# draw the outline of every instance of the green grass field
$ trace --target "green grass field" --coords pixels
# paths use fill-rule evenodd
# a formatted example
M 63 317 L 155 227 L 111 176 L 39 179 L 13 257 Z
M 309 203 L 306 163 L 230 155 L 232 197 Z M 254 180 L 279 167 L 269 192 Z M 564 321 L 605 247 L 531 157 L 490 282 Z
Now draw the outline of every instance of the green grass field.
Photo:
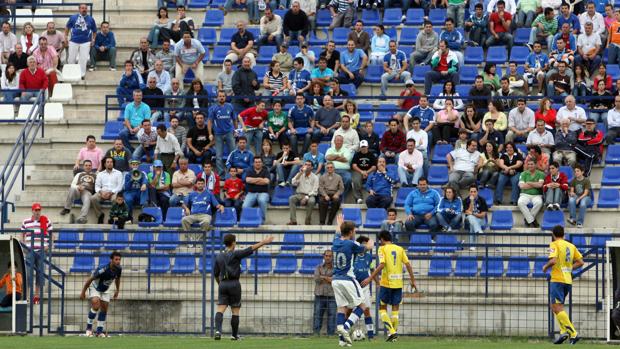
M 191 349 L 196 348 L 221 349 L 235 347 L 257 349 L 316 349 L 339 348 L 336 338 L 331 339 L 321 338 L 247 338 L 240 342 L 232 342 L 228 339 L 217 342 L 209 338 L 198 337 L 162 336 L 115 336 L 108 338 L 87 338 L 74 336 L 66 337 L 37 337 L 32 336 L 28 337 L 5 337 L 0 339 L 3 348 L 54 349 L 118 349 Z M 413 348 L 428 349 L 495 349 L 499 348 L 504 349 L 549 348 L 555 347 L 547 341 L 537 340 L 493 338 L 489 339 L 427 338 L 405 337 L 394 343 L 386 343 L 380 340 L 376 340 L 372 342 L 355 342 L 353 348 L 366 348 L 389 347 L 395 349 L 409 349 Z M 582 340 L 577 345 L 584 348 L 608 348 L 607 344 Z

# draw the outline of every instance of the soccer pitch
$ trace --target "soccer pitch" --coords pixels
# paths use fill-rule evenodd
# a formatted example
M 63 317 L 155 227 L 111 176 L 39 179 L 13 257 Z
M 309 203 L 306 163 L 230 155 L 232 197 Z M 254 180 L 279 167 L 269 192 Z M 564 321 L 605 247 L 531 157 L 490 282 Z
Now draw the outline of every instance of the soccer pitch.
M 234 347 L 256 349 L 328 349 L 339 348 L 336 338 L 277 338 L 273 337 L 247 338 L 239 342 L 234 342 L 224 338 L 218 342 L 210 338 L 200 337 L 158 336 L 113 336 L 109 338 L 89 338 L 73 336 L 65 337 L 50 336 L 46 337 L 3 337 L 0 341 L 5 348 L 54 349 L 99 349 L 144 349 L 190 349 L 194 348 L 227 349 Z M 494 338 L 465 339 L 457 338 L 446 339 L 442 338 L 400 337 L 397 343 L 387 343 L 381 340 L 354 342 L 353 348 L 367 348 L 388 347 L 396 349 L 409 349 L 414 348 L 427 349 L 495 349 L 499 348 L 506 349 L 547 348 L 557 347 L 547 341 L 537 340 Z M 609 348 L 605 343 L 582 340 L 577 345 L 586 348 Z

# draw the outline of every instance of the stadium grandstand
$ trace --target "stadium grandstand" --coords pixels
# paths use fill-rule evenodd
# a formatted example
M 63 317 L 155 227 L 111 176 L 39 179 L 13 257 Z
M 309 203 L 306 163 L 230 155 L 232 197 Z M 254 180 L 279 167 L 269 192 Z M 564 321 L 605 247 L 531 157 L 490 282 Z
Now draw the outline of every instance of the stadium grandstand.
M 583 256 L 584 265 L 572 271 L 573 287 L 565 305 L 581 338 L 606 339 L 611 296 L 620 284 L 609 284 L 604 244 L 620 237 L 617 217 L 620 207 L 620 71 L 620 4 L 599 0 L 570 3 L 542 0 L 353 1 L 339 0 L 157 0 L 96 0 L 85 3 L 44 0 L 0 4 L 2 65 L 0 115 L 2 172 L 0 209 L 2 235 L 13 235 L 23 241 L 27 275 L 28 332 L 39 334 L 85 334 L 90 305 L 79 297 L 85 281 L 117 251 L 122 254 L 122 288 L 103 321 L 108 334 L 215 334 L 218 287 L 214 268 L 226 234 L 235 234 L 241 250 L 274 235 L 274 241 L 242 260 L 240 278 L 244 296 L 240 322 L 241 335 L 335 335 L 336 313 L 329 255 L 339 214 L 376 242 L 372 259 L 378 256 L 377 232 L 387 229 L 409 256 L 418 289 L 403 293 L 398 330 L 400 335 L 561 337 L 565 330 L 551 312 L 551 282 L 543 267 L 549 260 L 550 230 L 559 225 Z M 379 283 L 372 282 L 370 310 L 379 336 L 385 329 L 379 314 Z M 0 330 L 10 319 L 11 307 L 0 307 Z M 0 275 L 10 259 L 0 248 Z M 225 312 L 224 332 L 228 333 L 230 314 Z M 46 247 L 37 246 L 41 233 Z

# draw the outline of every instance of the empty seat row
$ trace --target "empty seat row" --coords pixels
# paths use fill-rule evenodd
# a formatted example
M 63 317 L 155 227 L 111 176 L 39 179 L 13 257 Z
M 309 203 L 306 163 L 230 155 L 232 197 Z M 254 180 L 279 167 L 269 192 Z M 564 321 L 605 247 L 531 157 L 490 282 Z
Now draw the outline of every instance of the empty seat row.
M 453 268 L 453 259 L 449 257 L 437 257 L 435 256 L 430 258 L 430 263 L 427 275 L 433 277 L 447 277 L 451 276 L 460 277 L 501 277 L 504 275 L 507 277 L 521 277 L 523 278 L 531 276 L 537 278 L 544 278 L 549 275 L 549 271 L 546 273 L 542 272 L 542 267 L 549 259 L 543 256 L 532 259 L 525 257 L 512 257 L 508 258 L 508 265 L 506 269 L 504 267 L 504 259 L 501 257 L 490 257 L 487 259 L 483 259 L 479 269 L 479 258 L 471 256 L 457 257 Z M 534 265 L 533 269 L 531 268 L 532 260 Z

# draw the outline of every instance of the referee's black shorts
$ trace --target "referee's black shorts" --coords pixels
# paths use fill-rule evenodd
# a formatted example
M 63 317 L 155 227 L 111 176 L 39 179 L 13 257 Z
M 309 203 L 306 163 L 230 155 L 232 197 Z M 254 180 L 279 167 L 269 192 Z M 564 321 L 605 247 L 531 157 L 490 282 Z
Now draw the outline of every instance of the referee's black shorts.
M 226 305 L 232 307 L 241 307 L 241 294 L 242 296 L 241 285 L 239 280 L 226 280 L 221 282 L 220 281 L 218 292 L 218 305 Z

